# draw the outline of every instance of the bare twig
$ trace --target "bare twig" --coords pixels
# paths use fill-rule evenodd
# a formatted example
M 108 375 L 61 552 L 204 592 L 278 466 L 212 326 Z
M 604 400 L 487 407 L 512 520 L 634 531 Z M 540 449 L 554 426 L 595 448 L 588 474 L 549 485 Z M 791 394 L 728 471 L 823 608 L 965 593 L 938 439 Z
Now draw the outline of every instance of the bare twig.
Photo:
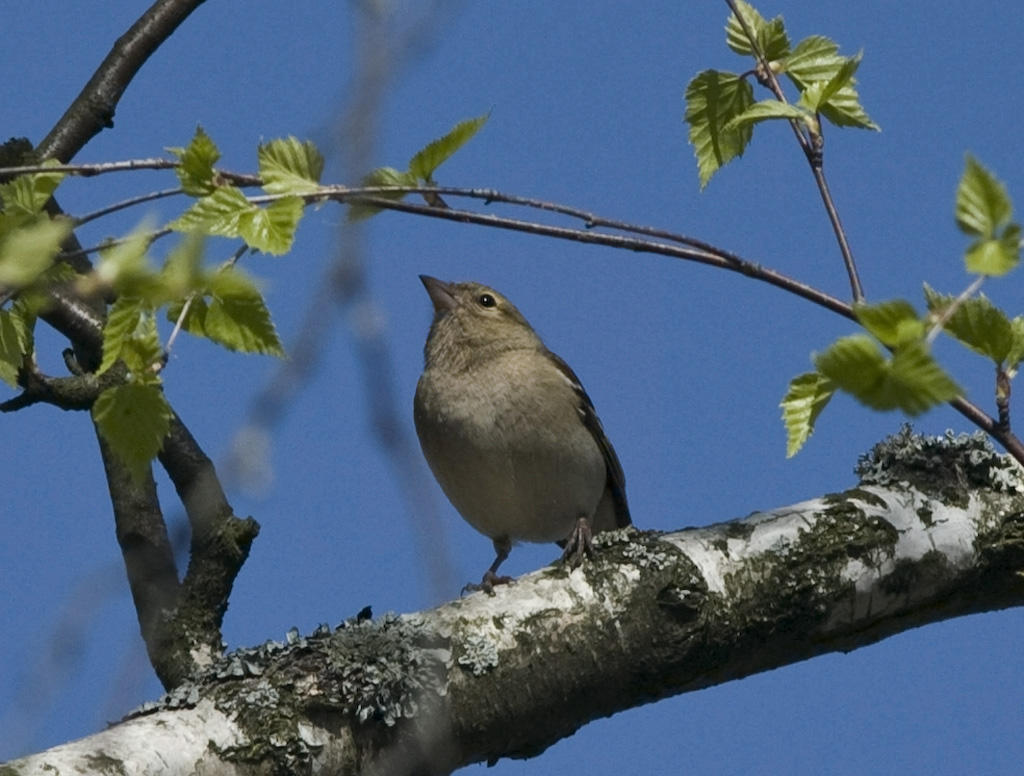
M 979 275 L 975 280 L 971 282 L 957 298 L 943 309 L 941 313 L 929 330 L 925 338 L 927 344 L 931 345 L 943 330 L 946 324 L 952 317 L 956 311 L 961 306 L 980 289 L 986 278 L 984 275 Z
M 0 167 L 0 176 L 9 176 L 13 177 L 28 174 L 51 173 L 63 173 L 85 177 L 91 177 L 107 173 L 128 171 L 173 169 L 180 165 L 178 161 L 163 158 L 140 159 L 124 160 L 113 162 L 74 164 L 69 163 L 52 165 L 39 164 L 10 167 Z
M 137 196 L 112 204 L 103 208 L 86 214 L 82 216 L 72 216 L 75 228 L 91 221 L 134 206 L 183 193 L 183 188 L 177 187 L 170 189 L 166 189 Z

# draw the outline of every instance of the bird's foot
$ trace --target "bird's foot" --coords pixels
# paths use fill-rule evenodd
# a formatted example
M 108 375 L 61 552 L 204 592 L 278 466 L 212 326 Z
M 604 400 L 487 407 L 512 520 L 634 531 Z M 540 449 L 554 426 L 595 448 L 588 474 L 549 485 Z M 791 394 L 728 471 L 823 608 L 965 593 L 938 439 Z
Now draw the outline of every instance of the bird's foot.
M 511 576 L 498 575 L 494 571 L 489 569 L 484 575 L 481 583 L 469 583 L 465 585 L 461 592 L 462 593 L 482 591 L 491 596 L 495 596 L 494 587 L 500 585 L 509 585 L 514 584 L 514 580 Z
M 564 549 L 562 560 L 570 565 L 571 569 L 579 566 L 585 556 L 593 558 L 594 553 L 592 539 L 592 532 L 589 521 L 586 517 L 580 516 L 577 521 L 576 525 L 567 540 Z

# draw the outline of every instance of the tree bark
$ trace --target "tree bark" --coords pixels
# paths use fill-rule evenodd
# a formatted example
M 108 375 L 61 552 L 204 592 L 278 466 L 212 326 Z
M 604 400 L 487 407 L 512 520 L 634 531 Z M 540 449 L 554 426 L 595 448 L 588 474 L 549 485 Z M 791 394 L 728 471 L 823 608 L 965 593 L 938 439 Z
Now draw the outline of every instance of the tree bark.
M 657 535 L 628 529 L 599 536 L 597 559 L 573 571 L 556 565 L 525 576 L 492 597 L 478 593 L 419 614 L 352 619 L 335 629 L 235 652 L 171 694 L 100 734 L 10 763 L 13 773 L 98 772 L 115 763 L 122 774 L 250 773 L 276 771 L 352 774 L 440 774 L 474 762 L 535 756 L 590 721 L 629 708 L 834 651 L 849 651 L 908 629 L 949 618 L 1024 604 L 1024 490 L 1015 464 L 980 445 L 940 460 L 929 449 L 908 465 L 906 444 L 889 458 L 879 455 L 861 465 L 862 483 L 855 489 L 713 526 Z

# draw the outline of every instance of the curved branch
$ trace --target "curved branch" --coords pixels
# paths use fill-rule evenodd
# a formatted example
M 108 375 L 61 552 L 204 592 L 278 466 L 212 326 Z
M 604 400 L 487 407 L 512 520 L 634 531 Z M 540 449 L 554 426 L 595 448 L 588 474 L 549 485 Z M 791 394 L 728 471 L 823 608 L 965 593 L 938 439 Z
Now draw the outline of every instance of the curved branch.
M 116 42 L 95 73 L 47 136 L 36 148 L 39 158 L 53 158 L 66 163 L 99 132 L 112 126 L 116 106 L 128 85 L 149 57 L 204 0 L 157 0 Z

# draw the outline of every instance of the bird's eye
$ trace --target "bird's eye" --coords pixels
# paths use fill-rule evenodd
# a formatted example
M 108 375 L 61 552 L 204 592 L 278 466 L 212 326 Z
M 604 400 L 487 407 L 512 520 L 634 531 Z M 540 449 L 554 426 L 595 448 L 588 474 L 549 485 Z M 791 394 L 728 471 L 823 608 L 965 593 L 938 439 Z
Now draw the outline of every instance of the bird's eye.
M 487 293 L 483 293 L 478 298 L 478 302 L 481 306 L 486 307 L 492 307 L 496 306 L 496 301 L 492 294 Z

